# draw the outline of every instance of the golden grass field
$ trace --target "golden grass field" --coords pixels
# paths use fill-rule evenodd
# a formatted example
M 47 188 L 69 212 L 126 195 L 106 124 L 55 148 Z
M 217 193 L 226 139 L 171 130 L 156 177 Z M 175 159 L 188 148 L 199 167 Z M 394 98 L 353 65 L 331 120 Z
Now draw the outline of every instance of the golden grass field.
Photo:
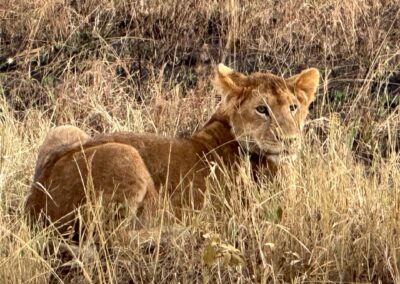
M 281 283 L 326 283 L 349 282 L 400 283 L 400 2 L 396 0 L 290 0 L 284 1 L 150 0 L 146 1 L 0 0 L 0 283 Z M 124 130 L 174 136 L 190 135 L 211 116 L 219 97 L 210 82 L 213 67 L 220 62 L 247 74 L 259 70 L 289 76 L 307 67 L 317 67 L 321 73 L 321 85 L 309 116 L 301 158 L 291 166 L 287 175 L 255 182 L 249 173 L 246 160 L 237 176 L 217 181 L 211 177 L 203 210 L 190 212 L 169 231 L 159 219 L 159 229 L 143 235 L 133 232 L 129 243 L 112 242 L 101 222 L 101 214 L 94 208 L 92 230 L 97 232 L 98 238 L 90 238 L 78 244 L 56 237 L 53 228 L 29 227 L 23 211 L 23 201 L 30 187 L 39 146 L 50 128 L 66 123 L 76 125 L 91 134 Z

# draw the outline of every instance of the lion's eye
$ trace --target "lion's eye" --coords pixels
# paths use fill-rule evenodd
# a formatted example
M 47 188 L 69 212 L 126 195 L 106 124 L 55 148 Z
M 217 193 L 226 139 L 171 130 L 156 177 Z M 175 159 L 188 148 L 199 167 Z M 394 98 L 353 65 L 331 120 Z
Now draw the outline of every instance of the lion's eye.
M 290 113 L 291 112 L 293 112 L 297 110 L 298 106 L 295 104 L 293 104 L 289 106 Z
M 269 116 L 269 114 L 268 107 L 261 105 L 262 106 L 257 106 L 256 109 L 257 112 L 261 114 L 263 114 L 267 116 Z

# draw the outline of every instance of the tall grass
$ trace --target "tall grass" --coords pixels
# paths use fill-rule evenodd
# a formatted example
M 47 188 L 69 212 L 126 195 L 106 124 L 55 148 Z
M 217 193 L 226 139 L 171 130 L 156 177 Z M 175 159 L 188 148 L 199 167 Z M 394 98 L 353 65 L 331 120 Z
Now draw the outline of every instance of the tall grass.
M 371 282 L 394 283 L 400 281 L 400 157 L 399 72 L 400 44 L 400 5 L 398 1 L 335 1 L 115 1 L 6 1 L 0 5 L 0 283 L 116 282 L 120 283 L 177 282 L 240 282 Z M 91 237 L 78 244 L 57 237 L 53 228 L 28 227 L 23 210 L 23 200 L 29 189 L 38 148 L 50 127 L 65 123 L 74 124 L 91 134 L 123 130 L 174 136 L 190 135 L 210 118 L 219 98 L 209 83 L 212 65 L 221 61 L 242 71 L 269 70 L 282 75 L 294 74 L 306 66 L 317 66 L 323 75 L 319 95 L 312 107 L 300 159 L 290 166 L 287 173 L 272 180 L 260 176 L 257 182 L 250 176 L 246 158 L 236 176 L 227 175 L 224 180 L 209 179 L 204 207 L 198 211 L 188 211 L 182 221 L 167 222 L 160 215 L 154 228 L 130 233 L 129 237 L 109 239 L 110 230 L 98 222 Z

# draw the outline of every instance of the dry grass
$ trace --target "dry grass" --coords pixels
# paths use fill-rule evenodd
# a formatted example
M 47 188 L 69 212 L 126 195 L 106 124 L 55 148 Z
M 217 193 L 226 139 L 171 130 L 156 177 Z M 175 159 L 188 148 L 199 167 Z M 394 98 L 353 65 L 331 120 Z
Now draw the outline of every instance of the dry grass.
M 351 281 L 393 283 L 400 281 L 400 117 L 399 110 L 400 56 L 400 2 L 395 0 L 259 1 L 102 1 L 58 1 L 54 0 L 20 1 L 2 0 L 0 7 L 0 283 L 86 282 L 117 283 L 180 282 L 240 283 L 257 282 L 344 282 Z M 317 66 L 323 75 L 319 95 L 312 109 L 302 157 L 290 170 L 287 176 L 255 183 L 249 176 L 245 160 L 241 172 L 234 178 L 216 182 L 211 176 L 204 209 L 190 213 L 169 232 L 146 234 L 132 233 L 129 244 L 107 240 L 107 230 L 100 225 L 94 227 L 99 238 L 89 238 L 78 247 L 55 237 L 52 229 L 28 228 L 23 213 L 23 199 L 29 189 L 38 147 L 50 127 L 64 123 L 77 125 L 89 133 L 123 130 L 181 136 L 191 134 L 206 121 L 214 109 L 217 99 L 208 79 L 212 65 L 221 61 L 244 72 L 267 69 L 287 76 L 307 66 Z

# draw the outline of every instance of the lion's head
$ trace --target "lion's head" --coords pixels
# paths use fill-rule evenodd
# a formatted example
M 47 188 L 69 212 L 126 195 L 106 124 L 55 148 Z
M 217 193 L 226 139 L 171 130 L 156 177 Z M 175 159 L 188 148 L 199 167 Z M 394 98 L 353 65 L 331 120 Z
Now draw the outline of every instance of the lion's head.
M 319 73 L 317 69 L 307 69 L 298 74 L 287 79 L 268 73 L 255 73 L 248 76 L 231 69 L 220 63 L 216 69 L 214 84 L 222 95 L 221 102 L 216 112 L 226 117 L 232 128 L 233 134 L 241 146 L 250 153 L 262 154 L 267 156 L 270 160 L 277 162 L 287 159 L 295 158 L 301 144 L 301 135 L 310 104 L 313 100 L 319 83 Z

